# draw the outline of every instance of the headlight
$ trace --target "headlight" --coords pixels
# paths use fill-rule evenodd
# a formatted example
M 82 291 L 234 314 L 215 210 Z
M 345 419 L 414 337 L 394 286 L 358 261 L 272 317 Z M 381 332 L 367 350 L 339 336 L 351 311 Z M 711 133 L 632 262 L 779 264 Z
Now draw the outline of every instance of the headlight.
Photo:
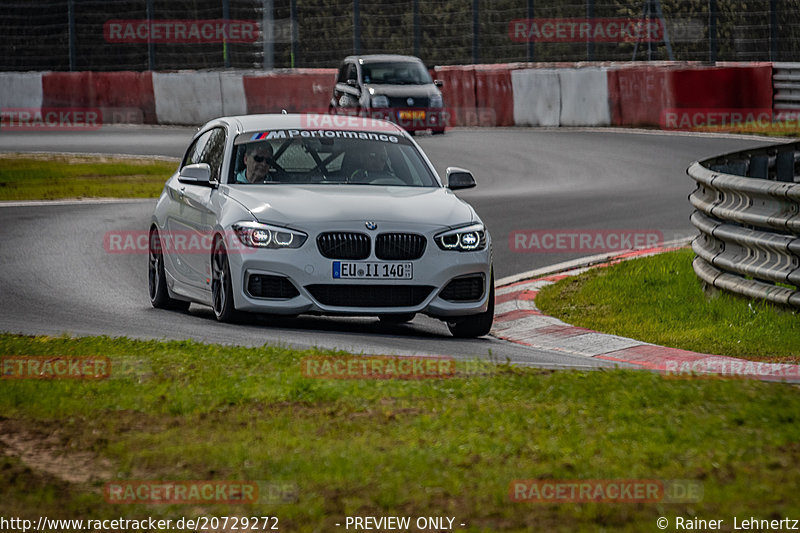
M 307 235 L 301 232 L 284 228 L 253 222 L 242 222 L 231 225 L 239 239 L 245 246 L 257 248 L 277 249 L 286 248 L 300 248 L 307 238 Z
M 430 107 L 435 108 L 439 108 L 443 107 L 443 98 L 441 94 L 435 94 L 430 98 L 429 105 Z
M 466 252 L 483 250 L 486 246 L 486 240 L 485 229 L 482 224 L 476 224 L 437 234 L 434 239 L 441 250 Z
M 372 97 L 371 101 L 372 107 L 376 108 L 379 107 L 389 107 L 389 101 L 387 96 L 383 95 L 377 95 Z

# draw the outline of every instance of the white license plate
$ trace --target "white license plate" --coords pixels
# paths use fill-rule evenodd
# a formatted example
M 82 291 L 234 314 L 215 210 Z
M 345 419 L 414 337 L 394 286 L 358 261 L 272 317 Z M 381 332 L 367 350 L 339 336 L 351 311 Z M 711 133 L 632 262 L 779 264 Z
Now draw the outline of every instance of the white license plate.
M 350 262 L 334 261 L 332 265 L 332 274 L 334 279 L 413 279 L 413 266 L 411 262 L 397 263 L 369 262 Z

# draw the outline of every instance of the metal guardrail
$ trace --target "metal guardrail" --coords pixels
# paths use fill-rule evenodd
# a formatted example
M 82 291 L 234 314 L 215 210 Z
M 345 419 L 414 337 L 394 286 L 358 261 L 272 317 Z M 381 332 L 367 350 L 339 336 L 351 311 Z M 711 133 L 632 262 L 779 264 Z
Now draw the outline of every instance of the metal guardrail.
M 709 286 L 749 297 L 800 308 L 800 182 L 800 142 L 729 154 L 693 163 L 686 172 L 698 185 L 688 199 L 696 210 L 689 219 L 701 234 L 691 243 L 695 254 L 693 267 L 699 278 Z
M 775 111 L 800 111 L 800 63 L 773 63 L 773 89 L 774 93 L 773 102 L 773 107 Z

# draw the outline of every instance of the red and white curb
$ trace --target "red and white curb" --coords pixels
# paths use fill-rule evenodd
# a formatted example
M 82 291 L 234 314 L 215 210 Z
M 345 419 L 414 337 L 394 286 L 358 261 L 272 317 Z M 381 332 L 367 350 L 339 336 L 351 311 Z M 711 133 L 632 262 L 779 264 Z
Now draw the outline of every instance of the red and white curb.
M 604 334 L 584 328 L 576 327 L 542 313 L 535 305 L 535 297 L 542 288 L 565 278 L 579 274 L 593 268 L 605 267 L 625 260 L 676 250 L 682 246 L 664 246 L 657 248 L 627 252 L 614 255 L 600 256 L 583 260 L 581 267 L 576 263 L 552 267 L 551 272 L 520 281 L 500 280 L 496 293 L 495 321 L 491 335 L 503 340 L 535 348 L 635 365 L 640 368 L 662 372 L 667 376 L 682 377 L 705 374 L 731 377 L 754 378 L 763 380 L 800 382 L 800 365 L 758 362 L 723 356 L 705 354 L 651 344 L 615 335 Z

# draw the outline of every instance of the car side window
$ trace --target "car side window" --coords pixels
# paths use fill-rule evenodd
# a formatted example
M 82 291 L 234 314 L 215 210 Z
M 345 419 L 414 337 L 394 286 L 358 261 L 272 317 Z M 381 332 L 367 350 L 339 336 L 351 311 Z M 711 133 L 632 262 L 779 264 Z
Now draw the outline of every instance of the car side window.
M 347 74 L 347 80 L 356 80 L 356 82 L 358 78 L 356 65 L 354 63 L 350 63 L 346 66 L 348 67 Z
M 189 148 L 184 158 L 182 166 L 199 163 L 207 163 L 211 168 L 211 175 L 212 179 L 219 181 L 223 158 L 226 137 L 224 128 L 213 128 L 196 139 Z
M 337 83 L 346 83 L 349 70 L 349 63 L 344 63 L 340 68 L 337 79 Z

